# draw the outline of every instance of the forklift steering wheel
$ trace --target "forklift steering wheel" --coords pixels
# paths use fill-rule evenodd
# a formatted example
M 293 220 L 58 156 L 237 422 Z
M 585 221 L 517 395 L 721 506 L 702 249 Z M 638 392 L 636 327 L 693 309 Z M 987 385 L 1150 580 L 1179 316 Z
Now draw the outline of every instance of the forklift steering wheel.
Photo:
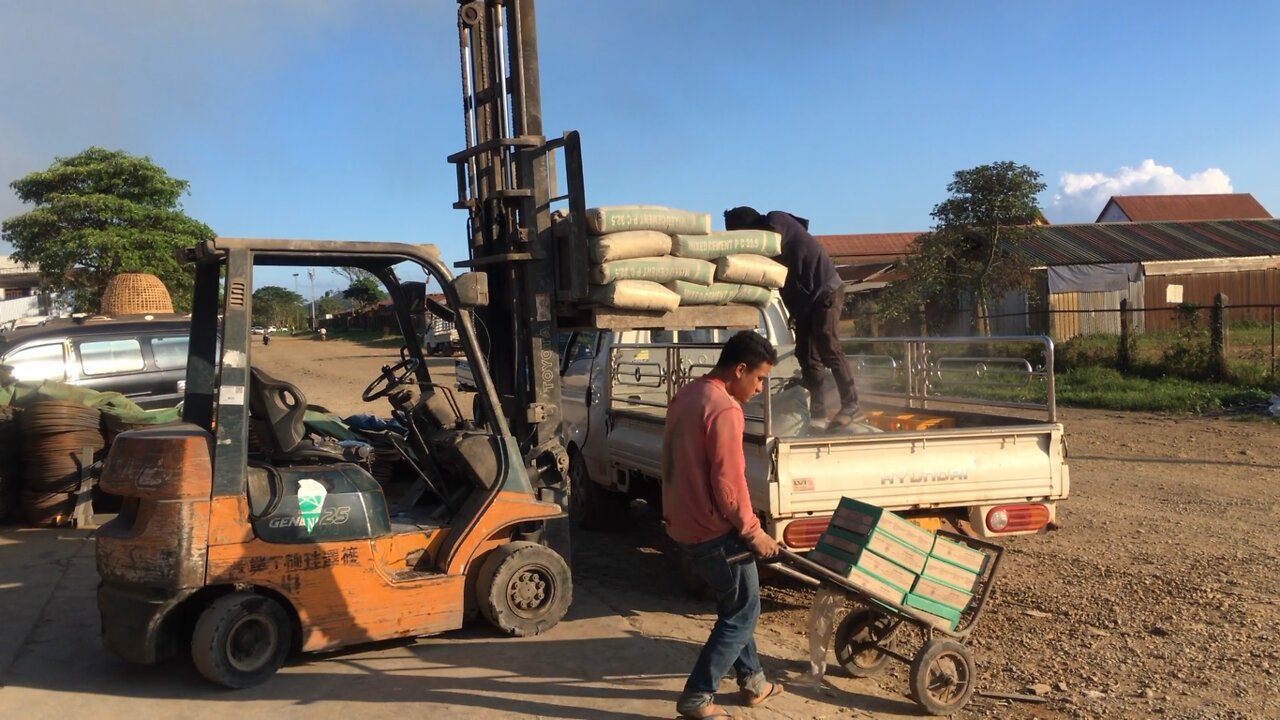
M 391 366 L 383 366 L 380 375 L 371 382 L 363 392 L 362 399 L 366 402 L 370 402 L 386 396 L 396 387 L 410 382 L 419 366 L 419 360 L 415 358 L 405 358 Z

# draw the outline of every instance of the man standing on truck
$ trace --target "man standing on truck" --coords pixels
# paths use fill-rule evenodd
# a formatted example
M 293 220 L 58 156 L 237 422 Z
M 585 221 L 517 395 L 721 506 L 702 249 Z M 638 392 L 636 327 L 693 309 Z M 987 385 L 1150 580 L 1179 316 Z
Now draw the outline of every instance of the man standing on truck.
M 781 234 L 781 255 L 776 259 L 788 268 L 788 275 L 780 293 L 794 329 L 796 357 L 800 367 L 803 385 L 810 392 L 810 415 L 815 420 L 825 419 L 827 414 L 824 393 L 824 367 L 831 370 L 839 393 L 840 407 L 829 423 L 828 430 L 839 429 L 861 419 L 854 379 L 838 336 L 838 326 L 844 299 L 843 284 L 832 261 L 823 247 L 808 231 L 808 220 L 780 211 L 772 211 L 764 216 L 751 207 L 739 206 L 724 212 L 726 230 L 768 230 Z
M 768 340 L 752 331 L 741 331 L 728 340 L 713 371 L 681 388 L 668 405 L 662 449 L 663 471 L 662 493 L 664 522 L 669 536 L 681 546 L 694 572 L 716 594 L 717 620 L 678 699 L 677 710 L 683 718 L 730 718 L 713 700 L 720 679 L 732 668 L 747 705 L 755 706 L 782 692 L 781 684 L 766 680 L 753 637 L 760 610 L 758 571 L 750 555 L 733 563 L 728 558 L 750 552 L 765 559 L 777 555 L 780 549 L 753 513 L 745 477 L 745 460 L 742 443 L 745 421 L 742 405 L 759 392 L 778 356 Z

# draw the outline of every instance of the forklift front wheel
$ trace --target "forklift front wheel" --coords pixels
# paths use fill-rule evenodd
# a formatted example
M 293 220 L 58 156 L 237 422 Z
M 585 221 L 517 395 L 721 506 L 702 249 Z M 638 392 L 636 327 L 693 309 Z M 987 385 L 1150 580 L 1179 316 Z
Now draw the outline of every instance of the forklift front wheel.
M 236 689 L 254 686 L 264 682 L 282 666 L 291 645 L 291 626 L 288 615 L 275 600 L 261 595 L 237 592 L 222 596 L 213 601 L 198 618 L 192 635 L 191 650 L 194 663 L 201 674 L 212 682 Z
M 481 567 L 477 580 L 477 588 L 480 611 L 487 621 L 502 631 L 515 636 L 535 635 L 554 627 L 563 617 L 572 601 L 572 582 L 568 566 L 558 553 L 537 543 L 520 541 L 505 544 L 492 552 Z

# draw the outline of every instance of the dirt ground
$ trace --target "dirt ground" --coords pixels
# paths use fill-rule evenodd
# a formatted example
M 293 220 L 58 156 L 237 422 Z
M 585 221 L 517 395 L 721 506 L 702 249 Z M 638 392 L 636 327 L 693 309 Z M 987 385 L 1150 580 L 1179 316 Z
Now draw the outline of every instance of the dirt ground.
M 961 717 L 1040 718 L 1280 718 L 1280 579 L 1276 571 L 1280 537 L 1276 530 L 1280 471 L 1280 425 L 1258 416 L 1185 417 L 1068 409 L 1059 413 L 1067 431 L 1072 481 L 1071 498 L 1060 506 L 1056 532 L 1006 541 L 1004 569 L 989 608 L 970 641 L 979 670 L 979 691 L 1036 695 L 1040 703 L 976 697 Z M 394 348 L 372 348 L 335 339 L 324 342 L 280 337 L 267 347 L 255 347 L 253 361 L 300 386 L 309 400 L 343 415 L 368 411 L 385 417 L 386 406 L 361 404 L 358 392 L 398 355 Z M 654 553 L 663 544 L 655 524 L 641 522 L 636 529 L 620 534 L 577 536 L 574 564 L 578 577 L 614 590 L 612 606 L 623 615 L 641 608 L 661 613 L 672 585 L 650 581 Z M 766 603 L 760 631 L 796 649 L 795 657 L 773 659 L 774 667 L 794 670 L 801 659 L 811 591 L 780 579 L 771 579 L 764 591 Z M 895 666 L 877 681 L 890 693 L 905 692 L 906 668 Z M 451 382 L 451 360 L 431 363 L 443 382 Z M 661 635 L 660 614 L 647 631 Z

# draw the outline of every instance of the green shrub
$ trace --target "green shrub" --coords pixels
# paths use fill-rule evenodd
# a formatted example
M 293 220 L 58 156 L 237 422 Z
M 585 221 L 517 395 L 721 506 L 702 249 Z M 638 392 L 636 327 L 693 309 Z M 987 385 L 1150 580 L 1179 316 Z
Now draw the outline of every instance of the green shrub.
M 1116 368 L 1119 338 L 1115 335 L 1101 334 L 1089 334 L 1072 338 L 1058 345 L 1055 349 L 1055 372 L 1064 372 L 1077 369 L 1096 367 Z

